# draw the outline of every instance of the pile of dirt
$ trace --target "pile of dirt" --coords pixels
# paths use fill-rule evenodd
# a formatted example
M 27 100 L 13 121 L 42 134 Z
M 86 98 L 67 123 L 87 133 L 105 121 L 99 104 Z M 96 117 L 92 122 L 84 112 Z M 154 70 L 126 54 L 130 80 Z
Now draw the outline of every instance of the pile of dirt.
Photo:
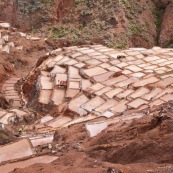
M 165 164 L 161 165 L 153 163 L 147 164 L 141 164 L 141 163 L 125 165 L 117 164 L 113 164 L 108 162 L 104 162 L 88 157 L 85 153 L 81 152 L 76 152 L 71 151 L 67 152 L 51 164 L 37 164 L 30 166 L 26 169 L 16 169 L 11 173 L 31 173 L 29 172 L 36 173 L 82 173 L 132 173 L 172 173 L 173 168 L 170 164 Z
M 173 102 L 171 102 L 163 105 L 157 109 L 153 110 L 153 112 L 139 120 L 135 120 L 129 127 L 125 124 L 121 127 L 117 127 L 113 125 L 106 129 L 106 131 L 99 135 L 98 134 L 97 138 L 90 140 L 87 145 L 91 147 L 93 152 L 92 154 L 90 153 L 91 156 L 97 155 L 97 157 L 101 156 L 103 160 L 114 163 L 126 164 L 137 163 L 145 163 L 152 162 L 161 164 L 162 163 L 168 163 L 173 164 L 173 156 L 171 152 L 172 148 L 173 133 L 173 114 L 171 106 L 173 105 Z

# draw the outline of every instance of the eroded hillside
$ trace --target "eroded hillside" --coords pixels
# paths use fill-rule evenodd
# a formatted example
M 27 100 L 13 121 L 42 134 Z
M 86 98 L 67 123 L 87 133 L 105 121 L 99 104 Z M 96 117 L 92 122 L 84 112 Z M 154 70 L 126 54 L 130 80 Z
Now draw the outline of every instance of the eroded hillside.
M 173 32 L 172 8 L 173 2 L 170 0 L 155 1 L 157 0 L 143 0 L 139 1 L 131 0 L 68 0 L 21 0 L 13 1 L 15 0 L 5 1 L 3 0 L 0 4 L 1 11 L 0 18 L 11 23 L 15 26 L 27 31 L 29 30 L 33 33 L 38 33 L 42 36 L 46 35 L 50 37 L 65 40 L 70 44 L 93 42 L 97 43 L 101 43 L 110 47 L 118 48 L 122 49 L 128 47 L 137 46 L 149 48 L 155 45 L 166 47 L 172 45 Z

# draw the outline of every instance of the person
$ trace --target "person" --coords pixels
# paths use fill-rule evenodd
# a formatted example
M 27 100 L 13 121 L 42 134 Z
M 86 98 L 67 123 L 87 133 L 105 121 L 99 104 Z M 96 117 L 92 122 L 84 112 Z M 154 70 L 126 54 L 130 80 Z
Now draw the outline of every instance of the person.
M 19 134 L 19 136 L 22 134 L 23 130 L 23 128 L 19 128 L 18 130 Z

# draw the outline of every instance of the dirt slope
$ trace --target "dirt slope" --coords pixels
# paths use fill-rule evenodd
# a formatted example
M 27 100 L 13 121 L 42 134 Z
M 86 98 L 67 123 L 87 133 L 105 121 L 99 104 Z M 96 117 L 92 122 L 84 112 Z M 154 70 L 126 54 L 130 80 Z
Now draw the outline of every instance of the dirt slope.
M 39 0 L 38 1 L 32 0 L 12 0 L 8 1 L 2 0 L 0 4 L 0 8 L 2 12 L 0 15 L 0 20 L 5 20 L 26 31 L 30 31 L 33 33 L 38 33 L 43 36 L 47 35 L 52 38 L 64 39 L 67 40 L 73 44 L 77 42 L 95 42 L 104 44 L 110 47 L 121 48 L 138 46 L 147 48 L 157 44 L 161 46 L 169 46 L 171 45 L 173 33 L 172 34 L 173 21 L 170 14 L 172 13 L 172 0 L 166 0 L 159 1 L 151 0 L 143 0 L 139 1 L 131 0 L 112 0 L 114 1 L 106 0 L 66 0 L 50 0 L 52 1 L 44 0 L 45 1 Z
M 88 172 L 109 173 L 130 173 L 171 173 L 173 170 L 173 162 L 172 147 L 173 135 L 172 137 L 173 127 L 173 110 L 172 108 L 173 102 L 169 102 L 159 107 L 156 107 L 149 111 L 148 115 L 138 120 L 133 121 L 130 125 L 122 124 L 118 126 L 114 124 L 109 126 L 107 129 L 94 138 L 89 138 L 84 126 L 82 124 L 69 127 L 69 129 L 62 129 L 55 134 L 54 142 L 59 144 L 59 150 L 57 153 L 59 159 L 50 164 L 46 165 L 42 164 L 30 166 L 28 169 L 16 169 L 13 173 L 25 173 L 34 172 L 49 173 L 60 172 L 64 173 L 68 172 L 73 173 L 83 172 L 90 173 Z
M 173 1 L 167 6 L 166 7 L 165 12 L 163 16 L 163 21 L 161 25 L 161 30 L 159 40 L 159 45 L 164 46 L 166 45 L 167 46 L 173 47 L 173 21 L 172 17 L 171 17 L 173 13 Z
M 32 67 L 36 61 L 35 57 L 39 57 L 38 58 L 44 54 L 45 53 L 46 45 L 46 44 L 40 41 L 36 43 L 32 43 L 32 45 L 31 46 L 31 42 L 25 39 L 18 39 L 20 40 L 16 41 L 16 44 L 23 45 L 24 45 L 24 51 L 16 50 L 11 50 L 10 54 L 9 54 L 5 52 L 0 52 L 0 56 L 4 58 L 2 58 L 0 59 L 1 63 L 0 70 L 0 80 L 1 82 L 9 76 L 13 75 L 14 76 L 24 77 L 24 76 L 28 74 L 28 71 L 32 69 Z

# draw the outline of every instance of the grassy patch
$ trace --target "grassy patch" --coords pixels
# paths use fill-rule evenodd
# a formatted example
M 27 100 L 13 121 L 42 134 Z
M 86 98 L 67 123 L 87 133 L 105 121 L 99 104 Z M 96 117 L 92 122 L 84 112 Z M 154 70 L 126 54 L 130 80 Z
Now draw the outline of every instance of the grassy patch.
M 124 49 L 128 46 L 127 45 L 126 43 L 119 43 L 121 44 L 117 44 L 116 47 L 118 49 Z
M 156 45 L 158 45 L 158 41 L 160 33 L 161 28 L 161 24 L 162 20 L 161 22 L 162 15 L 165 10 L 164 8 L 156 8 L 156 7 L 152 9 L 153 16 L 155 17 L 155 22 L 157 29 L 157 37 L 155 43 L 156 41 Z
M 53 4 L 54 2 L 54 0 L 41 0 L 41 3 L 46 4 L 48 3 Z
M 156 26 L 159 30 L 161 26 L 161 14 L 162 14 L 160 10 L 161 9 L 159 9 L 155 7 L 156 8 L 153 8 L 152 12 L 156 20 L 155 21 Z
M 75 0 L 75 4 L 77 4 L 77 5 L 83 2 L 83 0 Z
M 98 19 L 96 19 L 92 21 L 89 26 L 91 29 L 96 29 L 94 30 L 101 31 L 106 30 L 112 27 L 111 26 L 111 25 L 106 22 L 107 21 L 102 21 Z
M 134 23 L 130 23 L 130 30 L 132 35 L 141 35 L 142 31 L 142 28 L 138 26 L 138 25 Z
M 82 28 L 78 29 L 77 29 L 72 26 L 57 26 L 59 25 L 55 26 L 51 28 L 50 27 L 51 33 L 51 34 L 50 38 L 54 39 L 63 38 L 68 38 L 66 37 L 70 38 L 75 39 L 79 38 L 81 34 L 80 29 Z
M 131 6 L 128 0 L 120 0 L 120 2 L 124 7 L 125 8 L 131 9 Z

